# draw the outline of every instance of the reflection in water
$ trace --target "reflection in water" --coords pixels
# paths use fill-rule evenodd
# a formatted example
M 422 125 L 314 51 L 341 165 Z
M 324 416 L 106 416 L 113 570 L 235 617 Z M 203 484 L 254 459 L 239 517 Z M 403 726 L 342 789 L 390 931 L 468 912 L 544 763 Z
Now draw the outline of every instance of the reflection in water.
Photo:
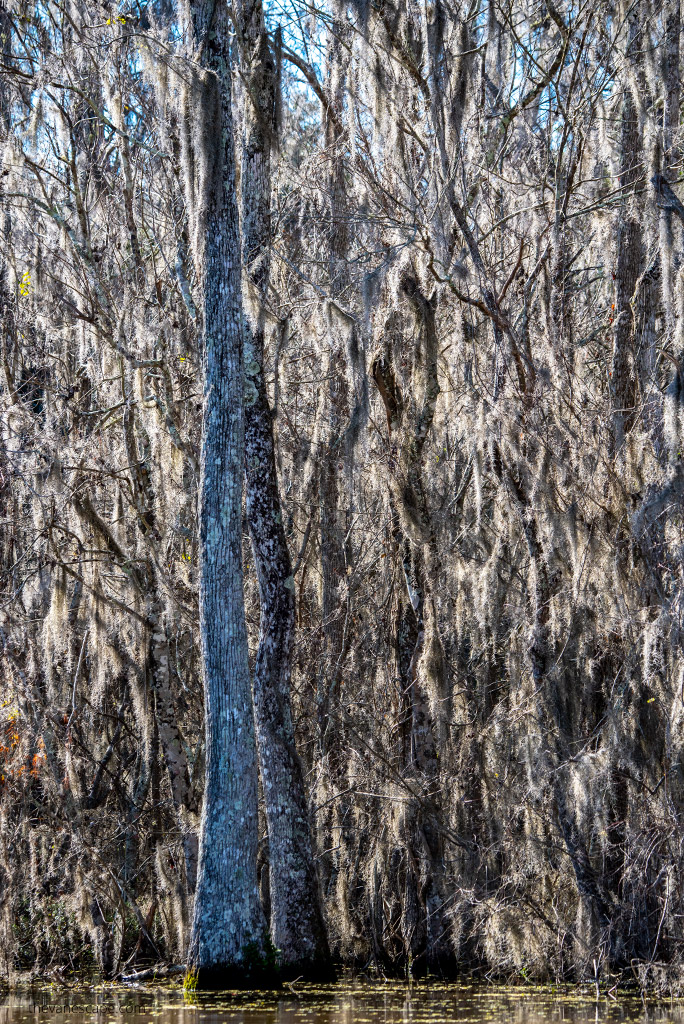
M 46 988 L 9 994 L 0 1003 L 0 1024 L 443 1024 L 558 1024 L 618 1024 L 625 1021 L 641 1024 L 684 1024 L 684 1003 L 644 1004 L 638 997 L 596 998 L 592 989 L 572 990 L 565 994 L 549 988 L 509 988 L 434 983 L 412 984 L 368 982 L 325 986 L 294 986 L 277 993 L 233 993 L 184 995 L 180 987 L 131 990 L 101 986 L 68 989 Z

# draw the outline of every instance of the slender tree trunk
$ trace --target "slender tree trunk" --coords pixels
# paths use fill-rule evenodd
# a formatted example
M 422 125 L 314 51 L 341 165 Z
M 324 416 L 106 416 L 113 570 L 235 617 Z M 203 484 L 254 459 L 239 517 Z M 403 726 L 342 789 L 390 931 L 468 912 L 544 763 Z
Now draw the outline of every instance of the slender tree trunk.
M 665 14 L 665 43 L 662 58 L 662 69 L 664 92 L 662 139 L 661 171 L 669 182 L 671 169 L 677 162 L 676 132 L 679 118 L 680 82 L 679 78 L 680 20 L 680 0 L 669 0 Z M 674 335 L 675 330 L 676 314 L 674 306 L 674 263 L 673 259 L 674 231 L 673 215 L 671 209 L 660 209 L 660 248 L 662 293 L 668 327 Z
M 6 400 L 13 403 L 15 399 L 12 377 L 10 370 L 10 354 L 14 347 L 14 312 L 8 277 L 8 269 L 4 260 L 0 255 L 0 351 L 2 387 L 6 394 Z M 0 78 L 0 143 L 3 148 L 8 145 L 10 132 L 10 96 L 8 84 Z M 10 19 L 4 5 L 0 4 L 0 41 L 4 58 L 11 56 L 12 40 Z M 5 235 L 8 248 L 12 230 L 9 205 L 4 203 L 1 215 L 0 231 Z M 3 450 L 3 477 L 6 458 Z
M 199 187 L 196 194 L 195 235 L 204 251 L 198 254 L 202 277 L 204 387 L 200 498 L 200 626 L 205 700 L 206 776 L 200 839 L 198 871 L 189 960 L 200 987 L 255 986 L 265 981 L 266 926 L 259 899 L 256 868 L 258 843 L 257 764 L 244 609 L 242 558 L 242 488 L 244 453 L 243 410 L 244 399 L 243 352 L 244 326 L 242 312 L 240 248 L 235 183 L 228 11 L 225 3 L 208 0 L 191 4 L 195 38 L 195 59 L 201 66 L 192 88 L 190 109 Z
M 680 0 L 667 0 L 665 17 L 665 42 L 662 64 L 664 91 L 663 130 L 663 168 L 666 170 L 677 163 L 680 153 L 680 148 L 677 144 L 677 132 L 679 124 L 679 114 L 681 87 L 679 72 L 681 23 L 681 7 Z
M 629 204 L 644 178 L 642 165 L 643 153 L 639 118 L 632 90 L 628 85 L 625 92 L 622 113 L 621 169 L 619 178 L 625 206 L 618 230 L 617 246 L 618 258 L 616 270 L 615 323 L 611 373 L 612 422 L 614 453 L 620 454 L 626 437 L 634 421 L 636 397 L 634 358 L 634 325 L 631 301 L 634 295 L 643 258 L 642 225 L 637 213 Z M 628 58 L 636 62 L 642 58 L 634 53 L 638 50 L 640 36 L 637 19 L 633 16 L 630 30 L 631 36 Z
M 182 918 L 187 921 L 185 909 L 196 887 L 198 843 L 196 832 L 196 807 L 187 755 L 176 713 L 172 683 L 170 644 L 158 600 L 152 603 L 151 617 L 153 625 L 150 647 L 150 671 L 154 694 L 154 709 L 175 811 L 183 837 L 183 844 L 187 893 L 183 893 Z
M 677 143 L 681 86 L 679 73 L 681 22 L 680 0 L 668 0 L 665 9 L 665 38 L 661 64 L 664 90 L 662 137 L 661 177 L 666 181 L 676 180 L 681 148 Z M 667 329 L 673 339 L 678 358 L 682 350 L 684 309 L 681 287 L 677 289 L 677 278 L 681 271 L 676 253 L 681 250 L 682 226 L 668 202 L 660 202 L 659 225 L 660 275 L 661 291 Z M 657 344 L 655 332 L 645 352 L 644 379 L 654 381 L 653 393 L 647 407 L 647 422 L 652 432 L 657 449 L 662 458 L 667 456 L 663 435 L 663 405 L 661 396 L 656 389 Z M 656 198 L 661 200 L 662 186 L 659 178 L 653 181 L 656 188 Z
M 332 735 L 329 712 L 330 698 L 338 687 L 348 646 L 340 584 L 346 576 L 344 541 L 346 526 L 341 493 L 341 473 L 347 455 L 342 437 L 348 418 L 348 391 L 345 364 L 345 346 L 340 327 L 332 322 L 324 351 L 323 376 L 327 384 L 321 389 L 320 402 L 321 453 L 318 486 L 320 524 L 320 556 L 322 619 L 325 653 L 318 674 L 318 712 L 320 741 L 323 754 L 330 751 Z M 329 200 L 328 285 L 330 297 L 340 299 L 349 282 L 346 260 L 350 241 L 348 200 L 344 174 L 345 134 L 342 118 L 346 74 L 342 57 L 344 52 L 343 43 L 348 30 L 339 17 L 333 23 L 329 46 L 329 86 L 332 111 L 327 112 L 324 126 L 329 163 L 327 181 Z
M 393 367 L 396 356 L 387 340 L 373 360 L 370 370 L 385 407 L 389 443 L 399 454 L 387 477 L 394 539 L 401 557 L 404 580 L 412 614 L 406 609 L 401 629 L 406 645 L 400 655 L 400 686 L 404 696 L 397 723 L 403 756 L 402 773 L 422 786 L 435 810 L 440 806 L 440 771 L 446 746 L 446 697 L 444 659 L 434 600 L 439 581 L 439 558 L 434 525 L 427 498 L 424 448 L 433 423 L 440 388 L 437 369 L 439 349 L 435 314 L 437 297 L 427 298 L 416 281 L 408 272 L 401 283 L 413 315 L 418 340 L 411 394 L 403 396 Z M 408 855 L 402 901 L 401 932 L 407 959 L 425 955 L 417 968 L 441 969 L 451 961 L 450 926 L 444 913 L 446 898 L 443 842 L 415 802 L 406 805 L 402 828 Z M 385 337 L 391 337 L 392 330 L 386 322 Z
M 183 836 L 185 871 L 185 886 L 179 891 L 179 896 L 183 933 L 182 947 L 187 943 L 188 907 L 195 889 L 197 870 L 198 840 L 196 829 L 197 819 L 196 799 L 191 785 L 190 772 L 182 734 L 176 715 L 172 681 L 171 656 L 162 600 L 162 583 L 157 562 L 158 557 L 150 553 L 144 578 L 140 580 L 140 587 L 146 591 L 148 607 L 147 618 L 151 625 L 149 641 L 149 667 L 154 699 L 154 712 L 179 828 Z M 160 539 L 155 518 L 155 497 L 150 476 L 137 440 L 133 407 L 129 404 L 123 415 L 124 437 L 130 466 L 136 469 L 131 475 L 131 485 L 138 517 L 138 525 L 150 539 L 150 552 Z
M 270 234 L 270 150 L 275 123 L 276 71 L 265 28 L 261 0 L 237 3 L 238 34 L 241 38 L 246 86 L 241 180 L 243 253 L 257 296 L 258 306 L 245 360 L 248 389 L 245 405 L 245 448 L 247 516 L 259 584 L 261 619 L 253 686 L 255 723 L 269 838 L 271 921 L 271 935 L 278 952 L 281 972 L 294 978 L 331 975 L 330 957 L 320 902 L 301 765 L 296 749 L 291 709 L 291 657 L 295 615 L 294 584 L 278 488 L 272 420 L 263 369 L 264 355 L 263 307 L 268 286 Z

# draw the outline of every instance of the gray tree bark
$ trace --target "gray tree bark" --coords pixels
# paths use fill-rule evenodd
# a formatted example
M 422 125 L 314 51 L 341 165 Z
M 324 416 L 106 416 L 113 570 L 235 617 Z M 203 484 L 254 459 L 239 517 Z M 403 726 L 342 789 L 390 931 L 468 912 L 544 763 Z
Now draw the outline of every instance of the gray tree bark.
M 349 397 L 345 364 L 347 354 L 340 329 L 332 325 L 326 344 L 322 374 L 327 384 L 321 391 L 319 405 L 320 427 L 319 441 L 325 454 L 320 461 L 318 480 L 322 622 L 325 651 L 319 670 L 317 703 L 321 752 L 328 755 L 333 742 L 329 710 L 331 698 L 338 688 L 348 647 L 344 608 L 340 585 L 346 576 L 344 543 L 346 518 L 342 503 L 342 471 L 348 456 L 343 438 L 348 419 Z M 328 61 L 330 107 L 326 111 L 324 127 L 329 164 L 326 172 L 329 201 L 328 272 L 330 297 L 338 300 L 343 296 L 349 279 L 346 261 L 350 239 L 349 221 L 344 169 L 345 131 L 342 118 L 346 73 L 342 59 L 343 41 L 348 30 L 337 17 L 334 22 L 329 44 Z
M 191 211 L 201 273 L 204 371 L 203 422 L 200 495 L 200 625 L 205 699 L 206 775 L 194 912 L 188 961 L 199 987 L 255 986 L 268 981 L 266 925 L 259 899 L 256 866 L 258 841 L 257 764 L 244 609 L 241 545 L 242 489 L 244 450 L 244 385 L 243 360 L 244 324 L 242 310 L 240 247 L 235 181 L 228 10 L 225 2 L 202 0 L 191 5 L 197 71 L 189 102 L 196 188 Z
M 642 142 L 637 105 L 632 91 L 629 87 L 625 93 L 622 112 L 621 165 L 619 179 L 626 210 L 620 220 L 617 241 L 618 259 L 616 269 L 615 320 L 611 375 L 612 418 L 614 452 L 620 454 L 634 421 L 636 400 L 634 364 L 634 325 L 631 305 L 643 260 L 643 239 L 642 225 L 636 212 L 628 207 L 629 199 L 643 186 Z M 635 78 L 641 83 L 639 46 L 640 34 L 637 15 L 631 15 L 629 57 L 636 65 Z
M 272 419 L 264 375 L 264 306 L 269 279 L 270 215 L 270 152 L 275 125 L 276 69 L 264 23 L 261 0 L 237 0 L 236 25 L 241 44 L 245 86 L 244 131 L 241 174 L 243 256 L 254 288 L 256 309 L 245 361 L 248 389 L 245 405 L 245 448 L 247 516 L 259 585 L 261 618 L 253 685 L 255 724 L 268 830 L 272 941 L 279 951 L 280 972 L 285 976 L 319 978 L 333 974 L 320 901 L 301 764 L 296 750 L 291 708 L 291 657 L 295 620 L 294 579 L 284 528 L 278 487 Z

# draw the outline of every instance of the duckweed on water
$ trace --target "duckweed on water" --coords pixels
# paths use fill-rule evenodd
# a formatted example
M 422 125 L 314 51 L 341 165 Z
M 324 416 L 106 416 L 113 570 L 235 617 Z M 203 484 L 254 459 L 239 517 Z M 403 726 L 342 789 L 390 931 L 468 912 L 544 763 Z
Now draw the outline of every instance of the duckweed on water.
M 597 1001 L 593 988 L 564 990 L 534 986 L 513 987 L 434 983 L 429 982 L 408 986 L 398 982 L 353 983 L 324 986 L 290 985 L 279 991 L 203 993 L 168 987 L 132 991 L 103 986 L 79 990 L 36 989 L 9 994 L 0 1004 L 0 1024 L 125 1024 L 334 1024 L 633 1024 L 684 1024 L 684 1002 L 648 1002 L 631 995 L 601 994 Z

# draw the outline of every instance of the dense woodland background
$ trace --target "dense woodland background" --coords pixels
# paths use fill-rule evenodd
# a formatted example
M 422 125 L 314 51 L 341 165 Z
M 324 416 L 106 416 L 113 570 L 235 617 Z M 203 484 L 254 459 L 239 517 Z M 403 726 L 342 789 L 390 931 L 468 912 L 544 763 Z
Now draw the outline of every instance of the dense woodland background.
M 576 980 L 623 971 L 644 983 L 676 988 L 684 960 L 684 687 L 683 576 L 684 288 L 679 0 L 334 0 L 321 6 L 286 0 L 266 6 L 266 31 L 246 35 L 234 10 L 233 103 L 238 186 L 246 180 L 255 130 L 268 157 L 267 245 L 250 242 L 249 189 L 242 199 L 243 302 L 258 344 L 245 353 L 245 403 L 273 427 L 281 512 L 292 572 L 280 582 L 295 611 L 290 695 L 328 938 L 335 961 L 383 973 L 460 972 Z M 197 239 L 217 145 L 200 114 L 201 82 L 188 55 L 185 13 L 169 1 L 12 0 L 0 8 L 0 226 L 1 434 L 0 959 L 4 973 L 99 968 L 111 977 L 149 961 L 182 962 L 188 942 L 204 772 L 202 677 L 198 628 L 198 492 L 202 394 Z M 254 661 L 261 619 L 255 560 L 245 517 L 243 553 L 247 626 Z M 262 901 L 269 912 L 269 844 L 263 817 L 258 862 Z

